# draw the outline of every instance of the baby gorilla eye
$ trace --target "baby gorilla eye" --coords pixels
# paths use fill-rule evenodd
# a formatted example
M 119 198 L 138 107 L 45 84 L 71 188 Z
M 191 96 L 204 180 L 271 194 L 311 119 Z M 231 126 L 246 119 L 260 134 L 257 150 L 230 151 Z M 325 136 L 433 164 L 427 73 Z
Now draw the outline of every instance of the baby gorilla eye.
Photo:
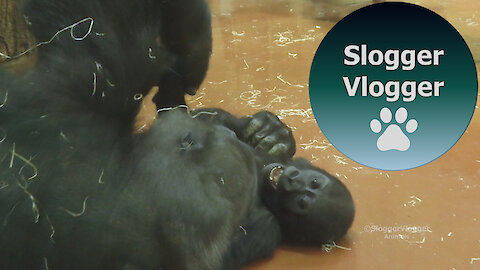
M 318 189 L 321 185 L 319 180 L 317 179 L 313 179 L 310 184 L 310 187 L 313 189 Z

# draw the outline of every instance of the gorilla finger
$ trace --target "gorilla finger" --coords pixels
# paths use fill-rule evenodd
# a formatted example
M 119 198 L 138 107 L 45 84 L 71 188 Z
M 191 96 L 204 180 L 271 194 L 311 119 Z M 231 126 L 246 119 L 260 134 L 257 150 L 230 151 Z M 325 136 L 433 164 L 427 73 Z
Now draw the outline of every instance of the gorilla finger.
M 268 112 L 266 116 L 267 119 L 269 123 L 277 127 L 285 126 L 284 125 L 282 121 L 278 118 L 278 116 L 270 112 Z
M 293 136 L 293 134 L 289 128 L 283 128 L 283 129 L 279 131 L 275 134 L 278 138 L 278 142 L 280 142 L 284 143 L 288 146 L 293 145 L 295 144 L 295 140 Z
M 265 112 L 260 112 L 257 117 L 262 119 L 262 123 L 263 122 L 265 126 L 269 126 L 271 130 L 279 130 L 283 128 L 285 126 L 276 115 L 270 112 L 264 111 Z
M 250 144 L 251 146 L 255 146 L 261 142 L 266 136 L 271 136 L 274 131 L 271 126 L 263 122 L 264 123 L 263 127 L 252 136 L 250 140 Z
M 268 151 L 268 153 L 269 155 L 279 157 L 285 156 L 287 153 L 288 149 L 287 145 L 283 144 L 284 143 L 280 143 L 275 145 Z
M 253 136 L 252 136 L 249 142 L 249 145 L 256 147 L 268 134 L 268 132 L 262 131 L 257 133 Z
M 282 127 L 278 132 L 278 136 L 285 138 L 292 138 L 293 140 L 293 134 L 290 128 L 286 126 Z
M 275 136 L 266 136 L 261 140 L 255 148 L 256 149 L 258 149 L 266 151 L 271 148 L 275 143 L 277 140 Z
M 267 111 L 263 111 L 258 113 L 257 112 L 256 116 L 266 119 L 270 122 L 281 122 L 276 115 L 271 112 Z
M 244 135 L 244 139 L 247 140 L 249 138 L 263 127 L 264 123 L 264 122 L 257 118 L 253 118 L 249 123 L 245 131 Z

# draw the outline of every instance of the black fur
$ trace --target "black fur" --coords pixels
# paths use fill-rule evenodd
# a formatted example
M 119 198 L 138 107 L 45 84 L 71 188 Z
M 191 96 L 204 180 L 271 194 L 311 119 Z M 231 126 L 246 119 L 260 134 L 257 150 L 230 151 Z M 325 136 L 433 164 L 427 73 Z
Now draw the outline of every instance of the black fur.
M 160 119 L 147 134 L 133 137 L 118 131 L 117 127 L 103 120 L 101 114 L 90 117 L 89 113 L 75 115 L 64 111 L 60 114 L 51 113 L 43 118 L 39 115 L 26 118 L 20 115 L 7 114 L 17 96 L 9 96 L 9 101 L 2 112 L 2 128 L 9 136 L 1 144 L 2 161 L 1 172 L 0 211 L 3 223 L 0 236 L 2 269 L 44 269 L 46 264 L 52 269 L 121 269 L 128 266 L 142 269 L 219 269 L 232 239 L 243 223 L 255 198 L 257 169 L 252 151 L 223 128 L 213 127 L 194 121 L 183 113 L 170 113 Z M 14 89 L 19 93 L 23 90 L 17 83 Z
M 51 43 L 38 47 L 41 70 L 70 78 L 68 84 L 79 89 L 74 94 L 79 98 L 102 104 L 101 108 L 110 113 L 122 113 L 131 118 L 137 111 L 138 106 L 133 97 L 146 94 L 155 84 L 161 87 L 159 93 L 154 99 L 159 108 L 183 104 L 185 93 L 194 94 L 206 74 L 212 46 L 211 33 L 211 20 L 208 6 L 205 0 L 142 0 L 138 1 L 96 0 L 79 1 L 75 0 L 23 0 L 22 4 L 23 10 L 28 19 L 33 34 L 39 42 L 49 41 L 58 31 L 81 21 L 86 18 L 92 18 L 58 34 Z M 86 37 L 80 40 L 74 40 L 71 35 L 78 38 Z M 94 79 L 97 85 L 94 91 Z
M 68 32 L 62 32 L 49 44 L 39 47 L 39 62 L 35 69 L 20 78 L 0 70 L 0 262 L 0 269 L 90 269 L 94 270 L 221 269 L 237 269 L 251 261 L 270 256 L 286 231 L 276 205 L 265 204 L 260 195 L 265 186 L 264 166 L 272 162 L 289 163 L 295 150 L 291 131 L 276 118 L 265 111 L 252 117 L 237 118 L 219 110 L 198 111 L 193 118 L 181 109 L 163 113 L 149 131 L 142 135 L 132 135 L 133 122 L 143 95 L 155 84 L 161 88 L 155 100 L 158 107 L 178 105 L 184 102 L 183 95 L 198 86 L 205 75 L 211 48 L 210 18 L 205 2 L 200 0 L 142 1 L 73 1 L 24 0 L 23 7 L 38 41 L 49 40 L 57 31 L 86 17 L 94 18 L 93 30 L 82 41 L 74 41 Z M 88 21 L 72 29 L 76 37 L 83 36 L 89 28 Z

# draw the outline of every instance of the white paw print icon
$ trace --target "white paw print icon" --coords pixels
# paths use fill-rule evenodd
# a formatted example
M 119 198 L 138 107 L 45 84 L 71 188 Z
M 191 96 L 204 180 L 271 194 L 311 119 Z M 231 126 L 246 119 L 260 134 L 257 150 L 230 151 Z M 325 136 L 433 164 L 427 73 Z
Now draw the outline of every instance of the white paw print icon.
M 405 108 L 401 107 L 395 112 L 395 119 L 396 123 L 390 124 L 389 123 L 392 119 L 392 114 L 389 108 L 383 107 L 380 112 L 380 117 L 381 121 L 385 124 L 389 124 L 387 128 L 386 128 L 377 141 L 377 148 L 381 151 L 395 150 L 404 151 L 408 150 L 410 147 L 410 140 L 404 133 L 398 124 L 403 124 L 407 119 L 408 113 Z M 412 133 L 416 131 L 418 127 L 418 122 L 414 119 L 410 119 L 406 124 L 405 130 L 409 133 Z M 370 123 L 370 129 L 375 133 L 380 133 L 382 130 L 382 124 L 378 119 L 373 119 Z

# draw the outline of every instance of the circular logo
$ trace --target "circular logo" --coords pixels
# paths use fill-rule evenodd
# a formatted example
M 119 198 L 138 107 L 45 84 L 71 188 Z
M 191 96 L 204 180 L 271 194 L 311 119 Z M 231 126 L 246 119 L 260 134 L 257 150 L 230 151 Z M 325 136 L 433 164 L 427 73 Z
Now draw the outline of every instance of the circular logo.
M 321 42 L 313 61 L 310 74 L 310 97 L 312 109 L 318 124 L 329 141 L 342 153 L 353 160 L 368 167 L 386 170 L 402 170 L 421 166 L 441 156 L 455 144 L 465 131 L 473 115 L 477 96 L 477 74 L 472 56 L 463 38 L 447 21 L 432 11 L 416 5 L 392 2 L 372 5 L 355 11 L 336 24 Z

